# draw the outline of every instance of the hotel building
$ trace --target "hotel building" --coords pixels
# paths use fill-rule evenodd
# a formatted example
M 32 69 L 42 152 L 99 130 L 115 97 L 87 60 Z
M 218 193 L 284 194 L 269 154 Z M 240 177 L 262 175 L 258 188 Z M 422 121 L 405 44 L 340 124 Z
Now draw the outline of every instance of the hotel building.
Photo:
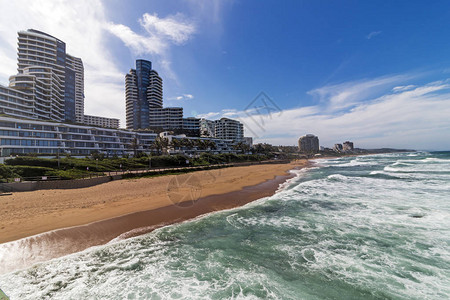
M 134 139 L 138 146 L 136 150 L 140 152 L 148 154 L 156 151 L 152 146 L 158 134 L 152 132 L 140 131 L 134 131 L 123 129 L 102 128 L 57 122 L 30 120 L 22 120 L 10 117 L 0 117 L 0 156 L 4 158 L 17 155 L 32 154 L 40 156 L 49 156 L 53 157 L 58 154 L 69 154 L 73 156 L 88 156 L 94 153 L 102 153 L 108 156 L 118 155 L 116 156 L 132 155 L 134 151 L 130 146 Z M 215 144 L 215 153 L 236 153 L 232 146 L 236 143 L 232 140 L 228 140 L 212 138 L 201 138 L 204 140 L 212 140 Z M 208 150 L 191 149 L 177 149 L 170 152 L 172 154 L 178 153 L 187 154 L 204 152 Z M 195 137 L 187 137 L 184 135 L 174 136 L 164 132 L 159 135 L 169 138 L 182 139 L 186 138 L 192 140 L 200 139 Z

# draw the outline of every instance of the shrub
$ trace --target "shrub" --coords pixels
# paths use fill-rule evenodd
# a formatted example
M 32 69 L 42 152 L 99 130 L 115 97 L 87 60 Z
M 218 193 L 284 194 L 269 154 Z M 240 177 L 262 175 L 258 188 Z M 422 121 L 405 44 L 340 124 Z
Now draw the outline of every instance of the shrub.
M 46 176 L 48 172 L 53 170 L 52 168 L 36 166 L 14 166 L 13 169 L 14 173 L 18 174 L 21 177 L 35 177 Z
M 14 170 L 12 167 L 4 165 L 5 164 L 0 164 L 0 180 L 4 182 L 6 182 L 8 179 L 20 177 Z

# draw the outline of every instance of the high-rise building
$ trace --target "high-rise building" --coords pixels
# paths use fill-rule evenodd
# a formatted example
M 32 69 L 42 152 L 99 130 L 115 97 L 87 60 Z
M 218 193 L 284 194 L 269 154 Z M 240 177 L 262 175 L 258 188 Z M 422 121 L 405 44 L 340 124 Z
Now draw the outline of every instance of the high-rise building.
M 67 54 L 66 57 L 67 57 L 66 64 L 67 62 L 66 75 L 69 70 L 73 70 L 75 78 L 74 100 L 74 104 L 75 122 L 80 123 L 84 123 L 84 67 L 81 59 Z M 73 115 L 70 115 L 70 118 L 73 119 Z M 66 108 L 67 108 L 67 101 L 66 99 Z M 67 109 L 66 110 L 66 114 L 67 117 Z M 66 121 L 69 118 L 66 117 Z
M 32 29 L 18 33 L 18 74 L 10 77 L 10 87 L 16 89 L 24 91 L 34 98 L 34 111 L 37 119 L 46 119 L 58 121 L 76 121 L 76 107 L 83 107 L 83 65 L 81 59 L 66 54 L 66 46 L 64 42 L 48 34 Z
M 307 135 L 300 137 L 298 142 L 299 150 L 300 152 L 307 153 L 315 153 L 319 151 L 319 141 L 318 137 L 312 134 L 307 134 Z
M 136 60 L 136 69 L 131 69 L 129 73 L 125 75 L 126 105 L 126 127 L 129 129 L 142 129 L 150 127 L 150 109 L 162 109 L 163 105 L 163 98 L 162 79 L 155 70 L 152 70 L 152 65 L 150 61 L 139 59 L 141 60 Z
M 151 70 L 149 76 L 149 84 L 147 90 L 147 97 L 149 104 L 150 109 L 155 108 L 163 108 L 163 90 L 162 79 L 155 70 Z
M 30 30 L 18 32 L 18 74 L 10 77 L 9 87 L 0 86 L 0 113 L 16 117 L 41 120 L 51 120 L 60 122 L 97 124 L 107 127 L 118 127 L 118 119 L 84 115 L 84 67 L 81 59 L 70 55 L 65 52 L 66 47 L 64 42 L 52 36 L 40 31 L 29 29 Z

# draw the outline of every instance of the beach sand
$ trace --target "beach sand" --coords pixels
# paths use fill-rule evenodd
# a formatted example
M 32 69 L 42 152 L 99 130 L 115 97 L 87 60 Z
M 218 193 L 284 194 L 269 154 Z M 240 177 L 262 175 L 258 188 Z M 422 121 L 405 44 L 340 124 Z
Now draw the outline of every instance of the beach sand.
M 169 175 L 157 177 L 114 181 L 92 187 L 79 189 L 50 190 L 16 193 L 12 195 L 0 197 L 0 274 L 28 266 L 33 263 L 80 251 L 92 246 L 104 244 L 116 238 L 126 238 L 148 232 L 162 226 L 190 219 L 211 212 L 236 207 L 266 196 L 272 195 L 281 183 L 291 176 L 286 172 L 292 169 L 304 167 L 309 163 L 305 160 L 289 164 L 266 164 L 201 171 L 178 175 Z

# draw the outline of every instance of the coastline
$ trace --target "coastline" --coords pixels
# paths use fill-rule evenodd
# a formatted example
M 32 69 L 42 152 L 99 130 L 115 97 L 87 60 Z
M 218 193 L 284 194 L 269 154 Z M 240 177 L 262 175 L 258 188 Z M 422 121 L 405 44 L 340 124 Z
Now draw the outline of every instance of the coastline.
M 123 239 L 147 233 L 157 228 L 191 219 L 208 213 L 241 206 L 258 199 L 272 195 L 278 188 L 280 184 L 293 177 L 289 170 L 307 167 L 311 163 L 306 159 L 288 164 L 258 165 L 196 172 L 179 175 L 168 175 L 159 177 L 117 181 L 78 190 L 55 190 L 26 192 L 0 198 L 0 206 L 7 208 L 5 217 L 0 220 L 0 274 L 30 266 L 38 262 L 81 251 L 90 247 L 107 243 L 116 239 Z

